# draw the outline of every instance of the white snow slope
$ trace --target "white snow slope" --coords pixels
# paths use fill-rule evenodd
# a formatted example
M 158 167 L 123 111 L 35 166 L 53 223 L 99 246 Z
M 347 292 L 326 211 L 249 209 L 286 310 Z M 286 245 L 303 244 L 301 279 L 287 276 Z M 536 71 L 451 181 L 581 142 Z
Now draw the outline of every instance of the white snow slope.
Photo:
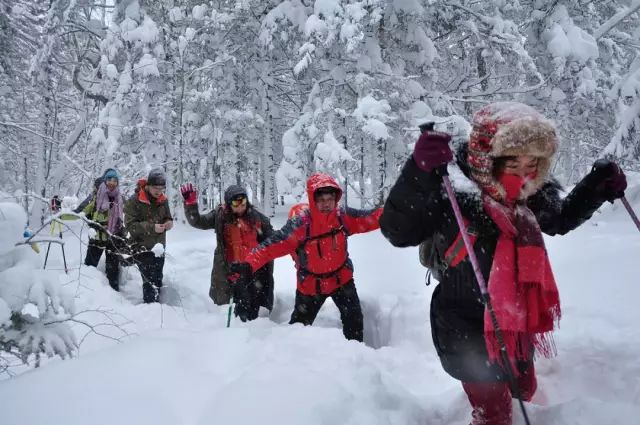
M 102 262 L 98 269 L 78 266 L 84 253 L 72 232 L 66 231 L 67 260 L 74 268 L 67 276 L 60 270 L 60 279 L 76 291 L 77 310 L 88 310 L 78 318 L 97 325 L 96 332 L 119 338 L 120 342 L 91 333 L 84 339 L 78 357 L 65 361 L 56 359 L 0 382 L 0 415 L 3 425 L 31 424 L 100 425 L 126 424 L 241 425 L 408 424 L 469 424 L 470 410 L 460 384 L 442 371 L 430 338 L 428 307 L 433 286 L 424 287 L 425 270 L 418 264 L 417 249 L 395 249 L 377 232 L 350 238 L 350 252 L 356 268 L 355 280 L 362 301 L 365 320 L 365 345 L 343 339 L 337 308 L 328 300 L 313 327 L 286 324 L 292 309 L 295 286 L 291 258 L 276 260 L 276 306 L 273 312 L 245 325 L 236 319 L 226 328 L 227 307 L 217 307 L 207 298 L 215 238 L 213 232 L 196 230 L 181 224 L 169 233 L 165 274 L 165 305 L 141 305 L 141 279 L 135 267 L 124 269 L 122 293 L 115 293 L 108 287 Z M 633 425 L 640 424 L 640 286 L 638 280 L 640 234 L 620 204 L 604 207 L 592 220 L 567 236 L 546 239 L 561 295 L 563 314 L 560 330 L 555 334 L 559 355 L 554 359 L 537 361 L 539 392 L 527 407 L 533 424 L 560 425 L 616 424 Z M 51 265 L 60 269 L 63 261 L 55 245 Z M 627 191 L 636 208 L 640 209 L 640 191 Z M 518 410 L 514 409 L 514 425 L 525 423 Z M 83 324 L 75 327 L 80 338 L 88 330 Z M 275 220 L 276 226 L 283 224 L 283 211 Z M 73 230 L 80 231 L 80 223 L 72 223 Z

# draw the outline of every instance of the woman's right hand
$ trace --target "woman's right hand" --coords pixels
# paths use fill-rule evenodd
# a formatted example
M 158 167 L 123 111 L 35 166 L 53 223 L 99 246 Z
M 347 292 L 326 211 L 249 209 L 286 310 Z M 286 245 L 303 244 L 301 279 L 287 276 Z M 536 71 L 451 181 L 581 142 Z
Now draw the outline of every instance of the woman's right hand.
M 424 171 L 430 172 L 435 169 L 444 166 L 453 159 L 453 154 L 449 146 L 451 136 L 446 133 L 430 130 L 426 130 L 421 135 L 414 147 L 413 158 L 417 166 Z

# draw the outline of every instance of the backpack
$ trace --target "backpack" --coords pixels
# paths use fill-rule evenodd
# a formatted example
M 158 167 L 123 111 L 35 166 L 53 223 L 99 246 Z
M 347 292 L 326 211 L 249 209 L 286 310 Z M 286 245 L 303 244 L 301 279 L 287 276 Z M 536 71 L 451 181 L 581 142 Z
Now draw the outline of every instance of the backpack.
M 450 267 L 455 267 L 467 257 L 467 251 L 461 233 L 458 233 L 453 243 L 448 244 L 443 233 L 436 232 L 425 239 L 419 246 L 419 261 L 428 270 L 426 278 L 426 285 L 429 285 L 431 276 L 440 282 L 445 271 Z M 473 244 L 477 236 L 477 232 L 473 226 L 468 225 L 467 232 Z

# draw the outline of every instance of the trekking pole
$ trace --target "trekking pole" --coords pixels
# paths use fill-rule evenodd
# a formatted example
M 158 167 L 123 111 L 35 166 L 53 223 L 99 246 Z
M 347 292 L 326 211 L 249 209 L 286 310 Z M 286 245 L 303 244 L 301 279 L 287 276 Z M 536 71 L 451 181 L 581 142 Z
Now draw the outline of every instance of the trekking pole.
M 46 254 L 45 255 L 45 259 L 43 267 L 45 270 L 48 262 L 48 258 L 50 250 L 51 244 L 53 242 L 49 242 L 47 248 Z M 55 231 L 55 220 L 51 222 L 50 227 L 50 234 L 53 235 Z
M 640 230 L 640 221 L 634 211 L 630 204 L 625 196 L 621 196 L 621 200 L 627 211 L 639 230 Z
M 68 270 L 65 253 L 64 244 L 61 244 L 62 253 L 63 259 L 64 269 L 66 274 L 68 274 Z M 62 224 L 61 222 L 58 222 L 59 228 L 59 237 L 62 241 L 63 237 L 63 233 Z
M 498 341 L 502 358 L 512 390 L 519 403 L 526 425 L 531 425 L 521 396 L 521 392 L 513 371 L 511 362 L 508 355 L 504 338 L 496 317 L 482 272 L 472 244 L 467 233 L 467 229 L 449 177 L 446 165 L 439 170 L 443 179 L 443 183 L 452 207 L 461 234 L 481 293 L 483 302 L 490 316 L 493 327 L 496 333 L 496 337 Z M 435 123 L 429 122 L 419 126 L 421 133 L 429 131 L 433 131 Z
M 51 242 L 49 242 L 48 245 L 47 250 L 45 255 L 45 259 L 43 267 L 43 269 L 46 269 L 47 264 L 48 260 L 49 252 L 50 252 Z
M 229 304 L 227 320 L 227 324 L 226 327 L 229 328 L 230 326 L 232 311 L 233 301 L 234 303 L 233 295 L 230 299 Z

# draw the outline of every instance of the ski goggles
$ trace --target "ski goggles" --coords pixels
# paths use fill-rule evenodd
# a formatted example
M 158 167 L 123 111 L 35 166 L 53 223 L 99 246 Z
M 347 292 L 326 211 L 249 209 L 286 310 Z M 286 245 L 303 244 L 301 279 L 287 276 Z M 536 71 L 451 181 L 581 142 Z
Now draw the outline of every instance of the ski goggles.
M 240 196 L 242 197 L 238 197 L 231 200 L 231 206 L 236 208 L 242 206 L 246 205 L 247 201 L 247 198 L 244 196 Z

